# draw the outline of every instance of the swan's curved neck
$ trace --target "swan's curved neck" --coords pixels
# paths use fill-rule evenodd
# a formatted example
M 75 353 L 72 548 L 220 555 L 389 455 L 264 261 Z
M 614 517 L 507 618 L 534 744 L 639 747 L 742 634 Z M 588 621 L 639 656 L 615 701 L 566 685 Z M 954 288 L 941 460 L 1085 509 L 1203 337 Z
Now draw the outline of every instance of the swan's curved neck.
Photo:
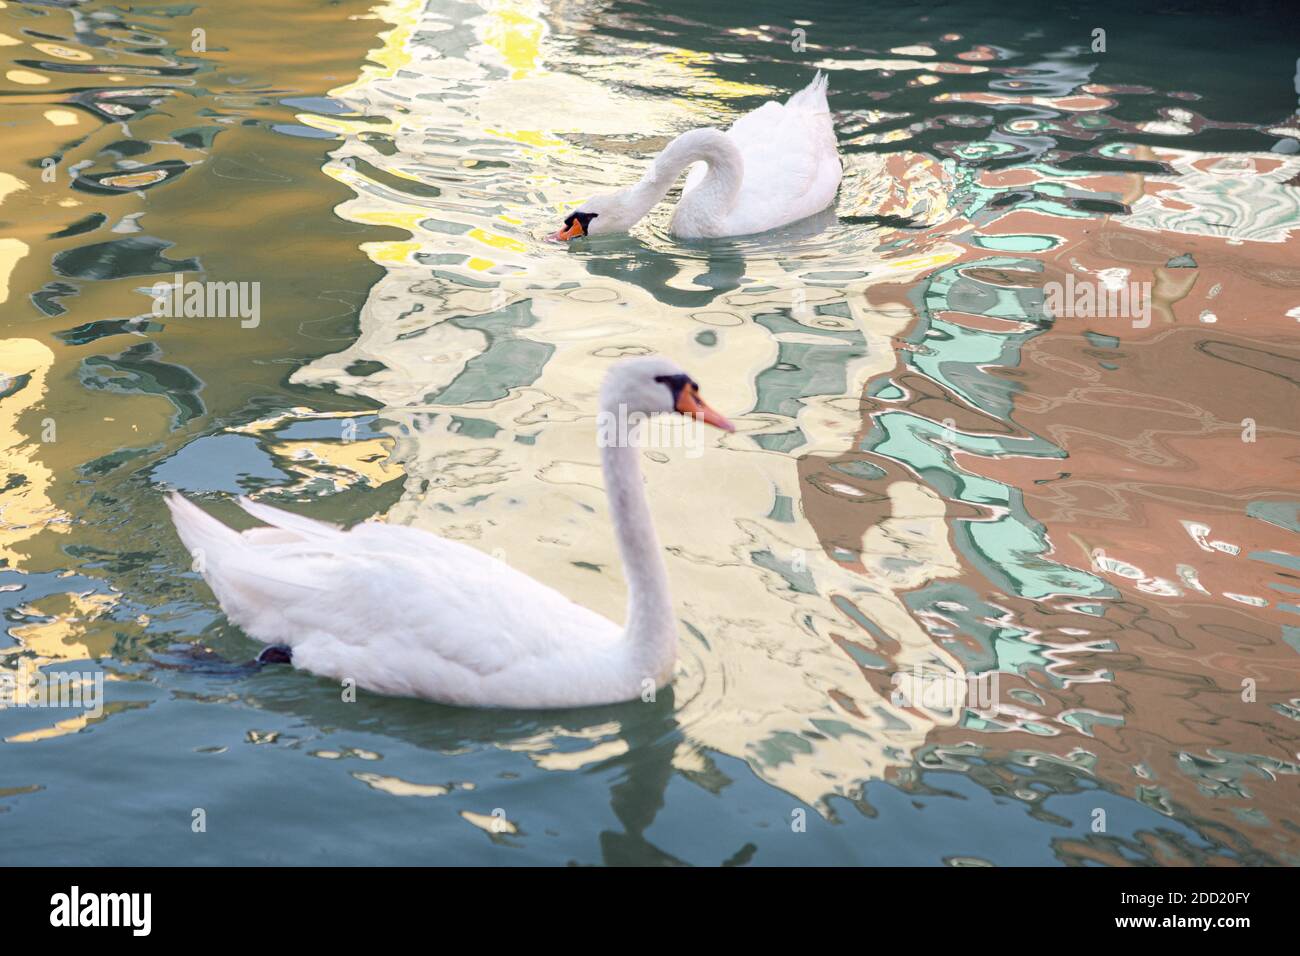
M 625 633 L 638 674 L 660 684 L 671 675 L 676 656 L 676 629 L 665 564 L 652 520 L 639 463 L 639 425 L 631 429 L 601 429 L 602 465 L 614 528 L 628 586 L 628 605 Z M 616 410 L 604 409 L 608 418 L 618 414 Z
M 708 172 L 704 179 L 683 198 L 676 213 L 680 217 L 684 212 L 707 219 L 721 219 L 734 205 L 744 177 L 744 162 L 741 153 L 726 135 L 716 129 L 705 128 L 689 131 L 678 136 L 661 152 L 643 178 L 628 190 L 627 201 L 637 221 L 663 198 L 685 169 L 694 163 L 702 161 L 708 164 Z

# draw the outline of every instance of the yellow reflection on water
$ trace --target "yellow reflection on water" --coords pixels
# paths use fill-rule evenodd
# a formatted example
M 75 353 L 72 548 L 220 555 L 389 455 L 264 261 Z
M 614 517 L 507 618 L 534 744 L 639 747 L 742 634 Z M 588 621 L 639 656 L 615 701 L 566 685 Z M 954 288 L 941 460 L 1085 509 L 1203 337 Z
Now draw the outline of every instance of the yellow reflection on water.
M 29 413 L 41 403 L 46 390 L 46 376 L 54 361 L 54 354 L 46 345 L 31 338 L 0 340 L 0 393 L 17 389 L 0 402 L 0 474 L 24 476 L 24 481 L 0 491 L 0 560 L 12 568 L 23 567 L 27 556 L 15 547 L 48 528 L 61 533 L 68 532 L 68 515 L 53 505 L 49 494 L 54 475 L 41 459 L 42 444 L 35 439 L 57 440 L 57 422 L 49 418 L 42 420 Z M 39 430 L 34 434 L 27 434 L 20 430 L 20 419 Z M 0 241 L 0 255 L 5 251 Z

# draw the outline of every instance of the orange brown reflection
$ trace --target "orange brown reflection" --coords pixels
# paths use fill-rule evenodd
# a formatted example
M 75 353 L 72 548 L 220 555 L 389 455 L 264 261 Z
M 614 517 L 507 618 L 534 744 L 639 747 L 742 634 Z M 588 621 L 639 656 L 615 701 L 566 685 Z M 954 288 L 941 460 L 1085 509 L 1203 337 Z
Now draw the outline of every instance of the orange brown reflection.
M 1003 485 L 1042 531 L 1048 561 L 1098 578 L 1107 587 L 1091 596 L 1019 593 L 966 559 L 954 581 L 986 601 L 981 623 L 1013 633 L 994 648 L 943 601 L 908 602 L 938 646 L 958 652 L 972 670 L 999 670 L 998 706 L 953 724 L 934 724 L 916 761 L 938 754 L 994 790 L 1034 804 L 1043 793 L 1025 785 L 1037 766 L 1082 768 L 1080 775 L 1199 829 L 1214 846 L 1200 851 L 1147 832 L 1125 848 L 1101 834 L 1056 842 L 1057 857 L 1069 862 L 1199 864 L 1300 861 L 1300 767 L 1297 762 L 1300 619 L 1296 468 L 1300 455 L 1300 362 L 1295 340 L 1300 274 L 1290 236 L 1297 164 L 1292 157 L 1198 154 L 1141 147 L 1129 156 L 1153 173 L 1099 174 L 1071 179 L 1072 189 L 1124 205 L 1125 214 L 1069 218 L 1023 203 L 976 227 L 954 269 L 985 288 L 1034 295 L 1065 281 L 1149 283 L 1150 316 L 1009 316 L 945 305 L 917 316 L 919 333 L 902 344 L 887 400 L 873 382 L 862 398 L 863 428 L 848 453 L 807 455 L 799 462 L 804 511 L 827 551 L 843 566 L 872 577 L 871 533 L 896 516 L 884 488 L 922 479 L 913 463 L 872 449 L 882 414 L 905 412 L 958 433 L 1058 448 L 1062 454 L 997 454 L 959 443 L 950 447 L 953 470 Z M 909 357 L 932 349 L 923 329 L 937 315 L 961 328 L 1021 336 L 1011 361 L 977 366 L 992 395 L 1010 396 L 1009 413 L 993 411 Z M 896 645 L 850 609 L 835 640 L 883 696 L 900 668 Z M 992 520 L 999 509 L 943 494 L 953 544 L 963 523 Z M 995 193 L 1031 188 L 1040 174 L 1020 168 L 982 173 L 977 186 Z M 873 306 L 926 302 L 923 286 L 877 285 L 867 293 Z M 990 252 L 1029 236 L 1051 247 L 990 264 Z M 910 771 L 891 768 L 886 775 L 907 785 Z M 948 238 L 973 223 L 948 223 Z

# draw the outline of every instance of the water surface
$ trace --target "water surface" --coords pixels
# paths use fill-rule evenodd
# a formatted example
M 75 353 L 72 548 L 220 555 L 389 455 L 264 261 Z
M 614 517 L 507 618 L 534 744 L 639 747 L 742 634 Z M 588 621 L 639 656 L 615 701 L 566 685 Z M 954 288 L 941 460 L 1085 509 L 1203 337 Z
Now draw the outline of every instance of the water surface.
M 12 863 L 1294 864 L 1298 862 L 1300 593 L 1296 324 L 1300 309 L 1296 48 L 1275 21 L 1100 10 L 1048 17 L 1002 4 L 949 8 L 812 3 L 792 12 L 772 4 L 424 2 L 122 7 L 93 2 L 0 4 L 0 303 L 0 436 L 0 595 L 3 666 L 105 674 L 105 712 L 0 710 L 0 860 Z M 160 492 L 177 487 L 234 522 L 236 493 L 344 524 L 381 517 L 474 544 L 617 620 L 625 599 L 593 442 L 596 387 L 610 362 L 652 352 L 679 360 L 739 427 L 700 449 L 650 449 L 643 461 L 682 625 L 679 677 L 655 702 L 560 713 L 474 712 L 365 695 L 347 704 L 332 683 L 284 668 L 247 667 L 258 647 L 222 617 L 168 524 Z M 761 237 L 684 244 L 668 236 L 666 204 L 629 235 L 558 246 L 541 240 L 586 195 L 626 184 L 679 131 L 732 119 L 803 84 L 825 68 L 847 173 L 834 213 Z M 174 276 L 260 283 L 261 319 L 154 317 L 148 287 Z M 1151 284 L 1149 321 L 1054 314 L 1043 290 L 1066 280 Z M 958 698 L 897 694 L 940 682 Z

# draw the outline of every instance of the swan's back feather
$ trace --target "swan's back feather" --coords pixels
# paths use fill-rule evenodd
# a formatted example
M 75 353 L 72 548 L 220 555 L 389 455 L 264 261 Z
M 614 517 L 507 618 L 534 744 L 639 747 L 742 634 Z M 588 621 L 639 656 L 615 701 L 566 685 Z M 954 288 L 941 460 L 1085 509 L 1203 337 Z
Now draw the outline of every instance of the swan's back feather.
M 843 172 L 827 98 L 828 79 L 820 70 L 807 86 L 793 94 L 785 104 L 770 101 L 740 118 L 725 132 L 744 158 L 744 178 L 735 205 L 721 225 L 723 235 L 745 235 L 761 232 L 803 219 L 825 209 L 833 201 Z M 690 171 L 683 189 L 683 198 L 707 176 L 707 166 L 697 163 Z
M 242 499 L 243 510 L 273 526 L 236 532 L 175 493 L 166 499 L 181 539 L 191 551 L 203 554 L 199 567 L 229 619 L 259 641 L 292 646 L 294 666 L 386 694 L 418 696 L 450 703 L 528 707 L 562 706 L 627 699 L 640 691 L 625 671 L 625 642 L 617 625 L 476 548 L 411 528 L 371 521 L 348 530 Z

